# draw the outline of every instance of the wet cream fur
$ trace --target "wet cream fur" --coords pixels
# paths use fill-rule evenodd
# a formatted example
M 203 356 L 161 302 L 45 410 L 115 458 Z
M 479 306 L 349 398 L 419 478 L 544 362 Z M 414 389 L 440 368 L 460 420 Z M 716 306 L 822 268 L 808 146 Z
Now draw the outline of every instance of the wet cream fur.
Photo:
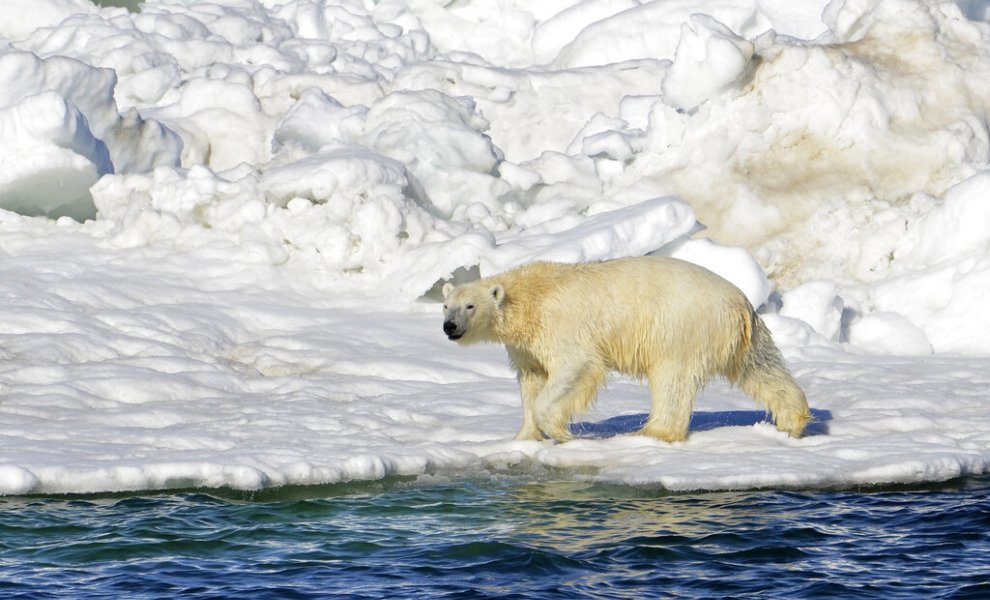
M 799 438 L 810 416 L 805 396 L 790 374 L 768 330 L 740 290 L 726 280 L 697 265 L 672 258 L 638 257 L 595 263 L 571 264 L 540 262 L 466 284 L 444 286 L 445 331 L 460 343 L 494 342 L 504 344 L 518 374 L 523 406 L 523 425 L 515 439 L 566 441 L 570 436 L 568 425 L 573 415 L 587 411 L 611 370 L 648 379 L 653 409 L 641 433 L 666 441 L 685 440 L 697 391 L 713 377 L 723 376 L 769 410 L 780 430 Z

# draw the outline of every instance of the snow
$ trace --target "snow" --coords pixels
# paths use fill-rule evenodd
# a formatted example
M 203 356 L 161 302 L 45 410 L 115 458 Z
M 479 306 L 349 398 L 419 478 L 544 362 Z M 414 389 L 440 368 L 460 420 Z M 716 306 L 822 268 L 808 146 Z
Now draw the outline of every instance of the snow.
M 701 14 L 691 14 L 690 23 L 683 24 L 674 60 L 661 83 L 662 95 L 666 104 L 674 108 L 689 111 L 744 75 L 753 56 L 754 50 L 753 44 L 735 35 L 729 28 L 709 15 Z
M 725 0 L 385 1 L 337 0 L 151 0 L 134 13 L 75 0 L 17 0 L 0 29 L 0 494 L 67 493 L 224 486 L 245 489 L 409 476 L 504 473 L 559 476 L 680 490 L 858 486 L 937 481 L 990 471 L 990 319 L 982 305 L 990 290 L 990 34 L 985 3 L 924 0 Z M 521 418 L 517 386 L 501 347 L 455 347 L 441 333 L 436 293 L 443 279 L 466 280 L 537 260 L 580 261 L 646 254 L 674 256 L 706 266 L 739 286 L 764 315 L 811 404 L 815 420 L 802 440 L 779 434 L 750 399 L 718 382 L 702 392 L 687 442 L 667 444 L 633 434 L 650 407 L 642 382 L 617 377 L 574 427 L 578 438 L 565 444 L 514 442 Z

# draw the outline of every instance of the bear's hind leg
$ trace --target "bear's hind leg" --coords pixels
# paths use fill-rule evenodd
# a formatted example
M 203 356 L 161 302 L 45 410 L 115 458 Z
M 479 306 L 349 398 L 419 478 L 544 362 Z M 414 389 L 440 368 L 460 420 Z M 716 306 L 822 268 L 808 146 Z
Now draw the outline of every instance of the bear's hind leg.
M 781 369 L 767 370 L 745 373 L 739 383 L 741 389 L 748 395 L 765 406 L 770 412 L 778 429 L 795 438 L 800 438 L 810 417 L 809 407 L 805 395 L 789 373 Z
M 804 393 L 789 372 L 779 351 L 774 344 L 769 330 L 763 321 L 754 315 L 752 340 L 752 344 L 743 362 L 741 371 L 738 376 L 738 384 L 745 393 L 765 406 L 771 413 L 778 429 L 796 438 L 801 436 L 810 417 L 809 407 Z
M 639 434 L 653 437 L 666 442 L 682 441 L 687 438 L 694 401 L 700 386 L 692 375 L 661 368 L 653 371 L 648 376 L 652 400 L 651 414 Z

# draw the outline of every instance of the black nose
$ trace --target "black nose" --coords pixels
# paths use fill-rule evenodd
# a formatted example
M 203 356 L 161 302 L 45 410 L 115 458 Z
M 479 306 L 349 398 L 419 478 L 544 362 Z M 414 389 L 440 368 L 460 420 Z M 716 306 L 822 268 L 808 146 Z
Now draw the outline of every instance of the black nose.
M 443 324 L 443 330 L 445 334 L 449 335 L 453 333 L 456 329 L 455 323 L 451 321 L 445 321 Z

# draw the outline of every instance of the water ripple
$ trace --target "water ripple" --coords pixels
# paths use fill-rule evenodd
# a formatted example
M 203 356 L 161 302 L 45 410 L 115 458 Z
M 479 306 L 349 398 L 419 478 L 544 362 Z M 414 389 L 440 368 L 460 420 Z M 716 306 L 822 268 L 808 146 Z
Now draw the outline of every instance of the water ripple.
M 636 598 L 649 597 L 990 598 L 990 477 L 925 489 L 858 492 L 757 492 L 681 495 L 583 483 L 534 481 L 496 482 L 458 481 L 429 485 L 400 480 L 377 488 L 343 487 L 308 496 L 291 490 L 256 499 L 196 493 L 93 498 L 0 498 L 0 596 L 7 598 L 308 598 L 331 595 L 359 598 Z

